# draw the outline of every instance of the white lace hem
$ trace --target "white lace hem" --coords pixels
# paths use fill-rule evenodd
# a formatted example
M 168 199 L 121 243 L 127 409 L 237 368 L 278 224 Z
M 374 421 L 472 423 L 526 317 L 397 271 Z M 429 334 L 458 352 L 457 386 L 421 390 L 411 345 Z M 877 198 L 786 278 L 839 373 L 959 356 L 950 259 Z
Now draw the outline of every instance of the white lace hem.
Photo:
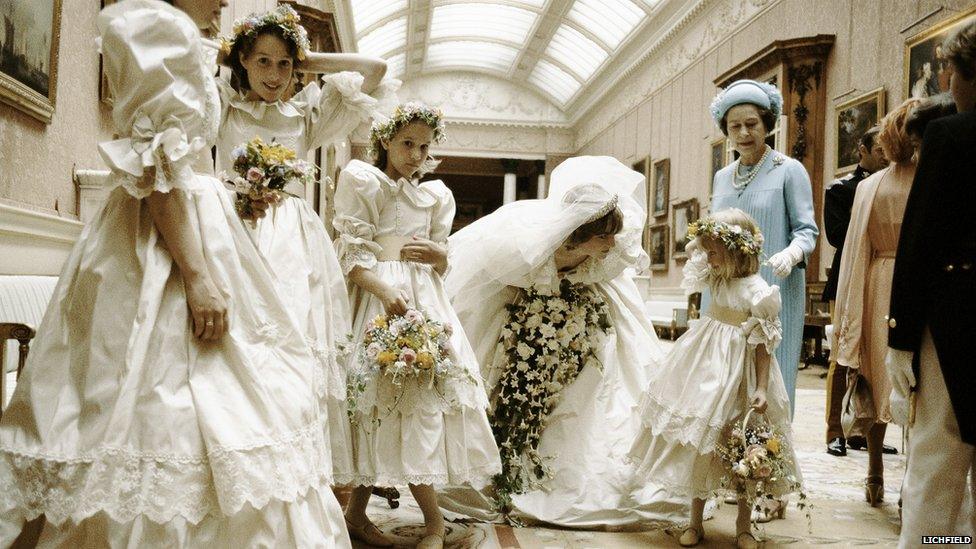
M 335 347 L 330 348 L 322 345 L 311 339 L 306 339 L 319 366 L 315 372 L 316 394 L 344 402 L 346 398 L 346 378 L 345 371 L 337 359 L 338 354 Z
M 356 474 L 349 484 L 356 486 L 371 486 L 375 485 L 392 486 L 403 486 L 408 484 L 421 485 L 450 486 L 469 486 L 477 490 L 483 489 L 491 483 L 493 477 L 501 472 L 500 463 L 456 472 L 418 473 L 388 472 L 373 474 Z
M 0 449 L 0 510 L 20 509 L 28 520 L 44 514 L 47 521 L 57 525 L 69 520 L 76 523 L 103 511 L 115 522 L 130 522 L 140 514 L 161 525 L 179 516 L 195 525 L 208 515 L 232 515 L 248 504 L 259 510 L 274 500 L 291 502 L 303 497 L 310 487 L 331 484 L 331 466 L 322 423 L 315 420 L 303 428 L 274 439 L 236 448 L 216 448 L 204 456 L 144 453 L 124 448 L 100 447 L 88 455 L 64 456 L 22 452 L 11 448 Z
M 709 421 L 709 418 L 684 415 L 684 411 L 678 410 L 671 407 L 645 392 L 638 407 L 638 415 L 643 425 L 657 436 L 663 436 L 666 440 L 696 447 L 699 453 L 706 454 L 714 451 L 725 427 L 725 421 Z

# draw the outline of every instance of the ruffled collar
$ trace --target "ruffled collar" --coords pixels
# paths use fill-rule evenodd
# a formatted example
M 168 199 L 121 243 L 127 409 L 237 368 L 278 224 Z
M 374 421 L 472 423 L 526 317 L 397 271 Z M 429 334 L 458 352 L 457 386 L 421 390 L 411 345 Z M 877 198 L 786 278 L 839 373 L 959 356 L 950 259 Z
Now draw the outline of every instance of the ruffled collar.
M 246 97 L 246 92 L 235 90 L 226 80 L 220 79 L 221 86 L 225 88 L 224 94 L 230 106 L 243 112 L 247 113 L 257 120 L 263 120 L 271 112 L 276 112 L 281 116 L 288 118 L 300 118 L 304 117 L 309 104 L 307 96 L 312 84 L 308 85 L 299 92 L 286 101 L 280 100 L 273 102 L 266 102 L 262 100 L 251 100 Z
M 378 178 L 381 183 L 384 184 L 392 190 L 406 197 L 410 203 L 419 208 L 428 208 L 433 206 L 438 202 L 439 196 L 426 186 L 415 180 L 411 181 L 404 177 L 394 180 L 377 167 L 362 161 L 356 160 L 352 160 L 350 166 L 354 161 L 356 166 Z

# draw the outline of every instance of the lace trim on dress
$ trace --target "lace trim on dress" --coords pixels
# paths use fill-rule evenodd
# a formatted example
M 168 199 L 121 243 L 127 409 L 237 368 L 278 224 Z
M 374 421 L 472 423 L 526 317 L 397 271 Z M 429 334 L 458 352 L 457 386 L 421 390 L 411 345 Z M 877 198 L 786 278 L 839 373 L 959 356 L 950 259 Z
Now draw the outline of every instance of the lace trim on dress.
M 684 415 L 684 411 L 669 406 L 650 394 L 645 392 L 638 407 L 638 414 L 643 424 L 647 428 L 655 435 L 663 436 L 667 440 L 696 447 L 699 453 L 706 454 L 715 451 L 716 446 L 721 438 L 726 423 L 722 418 L 716 419 L 705 417 Z
M 468 485 L 477 490 L 481 490 L 490 484 L 493 476 L 500 473 L 500 464 L 496 461 L 494 464 L 469 469 L 464 471 L 448 473 L 434 473 L 416 474 L 398 473 L 356 474 L 349 484 L 366 486 L 377 485 L 392 485 L 401 486 L 405 484 L 449 486 Z
M 60 456 L 0 449 L 0 510 L 21 509 L 28 520 L 44 514 L 48 522 L 58 525 L 70 519 L 76 523 L 103 511 L 115 522 L 129 522 L 141 514 L 160 525 L 180 516 L 194 525 L 208 515 L 232 515 L 248 503 L 259 510 L 273 500 L 292 502 L 303 496 L 311 486 L 329 485 L 331 475 L 322 421 L 314 421 L 303 428 L 275 439 L 235 448 L 217 448 L 202 456 L 144 453 L 125 448 L 101 447 L 84 456 Z
M 779 345 L 782 340 L 782 325 L 779 318 L 771 319 L 755 317 L 750 317 L 743 325 L 743 330 L 747 337 L 747 343 L 751 345 L 764 345 L 769 353 L 773 353 Z
M 320 344 L 309 337 L 307 342 L 319 366 L 315 371 L 316 395 L 325 396 L 345 402 L 346 397 L 346 377 L 344 369 L 338 360 L 338 353 L 334 347 L 330 348 Z

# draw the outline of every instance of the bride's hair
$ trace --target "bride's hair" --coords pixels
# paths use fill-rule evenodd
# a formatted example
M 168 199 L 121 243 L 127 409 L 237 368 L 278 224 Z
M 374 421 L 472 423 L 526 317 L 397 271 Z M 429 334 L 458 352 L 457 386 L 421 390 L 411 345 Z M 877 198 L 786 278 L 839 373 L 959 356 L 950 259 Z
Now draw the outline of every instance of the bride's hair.
M 586 223 L 575 229 L 571 234 L 567 240 L 567 246 L 572 247 L 577 246 L 596 236 L 610 235 L 614 235 L 620 232 L 623 228 L 623 215 L 619 207 L 615 207 L 610 211 L 601 217 Z
M 707 245 L 717 251 L 720 255 L 719 267 L 714 270 L 715 276 L 720 280 L 745 277 L 758 272 L 760 265 L 759 254 L 744 251 L 737 246 L 734 250 L 720 238 L 707 235 L 701 235 L 696 238 L 685 247 L 689 251 L 698 248 L 700 249 Z M 729 208 L 707 216 L 702 220 L 710 220 L 720 224 L 740 227 L 743 231 L 757 235 L 761 234 L 758 224 L 749 214 L 737 208 Z

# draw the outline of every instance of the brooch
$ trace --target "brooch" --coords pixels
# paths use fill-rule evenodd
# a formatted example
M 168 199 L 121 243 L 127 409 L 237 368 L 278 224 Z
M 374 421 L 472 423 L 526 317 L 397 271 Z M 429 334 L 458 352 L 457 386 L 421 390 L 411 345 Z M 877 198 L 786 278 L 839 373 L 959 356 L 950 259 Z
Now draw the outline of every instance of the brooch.
M 774 166 L 779 166 L 783 164 L 786 160 L 785 156 L 781 154 L 777 154 L 773 159 L 773 162 Z

